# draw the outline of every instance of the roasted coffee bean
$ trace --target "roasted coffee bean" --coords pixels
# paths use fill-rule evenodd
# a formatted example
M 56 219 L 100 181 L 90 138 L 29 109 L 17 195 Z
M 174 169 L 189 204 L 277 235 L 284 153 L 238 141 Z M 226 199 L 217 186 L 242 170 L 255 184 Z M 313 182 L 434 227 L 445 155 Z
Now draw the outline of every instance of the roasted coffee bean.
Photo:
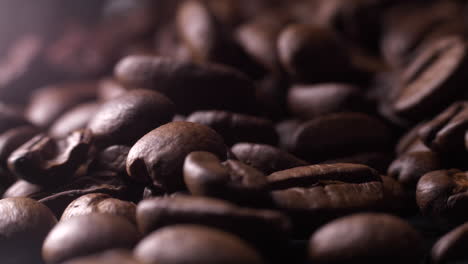
M 91 82 L 89 83 L 68 83 L 45 87 L 35 91 L 31 97 L 29 105 L 26 111 L 27 118 L 36 125 L 40 127 L 47 127 L 49 126 L 66 111 L 69 110 L 78 105 L 85 102 L 91 101 L 96 98 L 96 83 Z
M 105 147 L 118 144 L 131 146 L 140 138 L 153 129 L 171 121 L 176 111 L 173 103 L 167 98 L 158 92 L 145 90 L 133 90 L 122 95 L 103 104 L 97 112 L 95 116 L 89 121 L 88 128 L 92 131 L 95 142 L 99 147 Z
M 438 264 L 441 263 L 452 263 L 452 261 L 462 260 L 466 261 L 467 256 L 466 253 L 466 244 L 468 240 L 468 222 L 458 227 L 441 237 L 434 245 L 431 252 L 431 257 L 432 263 Z
M 127 171 L 131 178 L 138 181 L 152 184 L 170 192 L 176 191 L 184 189 L 183 176 L 183 164 L 186 156 L 194 151 L 205 151 L 213 153 L 223 160 L 226 158 L 227 149 L 223 141 L 222 137 L 213 130 L 203 125 L 187 122 L 173 122 L 162 126 L 152 131 L 139 140 L 131 149 L 128 155 L 127 162 Z
M 191 194 L 199 196 L 207 196 L 220 198 L 242 204 L 247 204 L 251 206 L 263 204 L 267 203 L 267 199 L 265 189 L 267 182 L 266 176 L 261 172 L 241 162 L 234 160 L 228 160 L 222 164 L 216 155 L 206 152 L 192 152 L 186 157 L 183 168 L 184 180 L 187 187 Z
M 348 156 L 327 160 L 320 163 L 321 164 L 327 164 L 346 163 L 359 164 L 368 166 L 376 170 L 382 174 L 386 174 L 388 168 L 394 158 L 392 154 L 387 152 L 363 152 Z
M 239 142 L 247 142 L 262 143 L 276 145 L 278 140 L 278 138 L 272 122 L 266 119 L 253 116 L 245 115 L 222 111 L 200 111 L 194 113 L 187 117 L 186 121 L 202 124 L 210 127 L 220 134 L 228 145 L 232 145 Z
M 99 214 L 92 214 L 88 215 L 74 217 L 64 221 L 60 221 L 47 236 L 42 249 L 43 258 L 47 264 L 61 263 L 68 260 L 79 257 L 94 254 L 105 250 L 122 248 L 123 249 L 131 249 L 138 241 L 140 235 L 134 226 L 126 219 L 115 215 Z
M 185 43 L 190 51 L 192 58 L 196 61 L 204 62 L 209 61 L 234 67 L 252 77 L 257 79 L 264 72 L 263 68 L 247 54 L 240 44 L 236 42 L 232 35 L 228 34 L 214 15 L 205 4 L 200 1 L 191 0 L 185 2 L 180 5 L 176 18 L 177 22 L 177 29 L 181 38 Z
M 16 109 L 10 106 L 0 103 L 0 133 L 4 133 L 9 130 L 17 127 L 24 126 L 31 126 L 30 122 L 26 119 L 22 113 Z
M 391 131 L 386 124 L 375 118 L 362 113 L 337 113 L 316 118 L 301 125 L 295 132 L 293 138 L 292 152 L 302 158 L 313 162 L 346 156 L 357 153 L 382 150 L 386 150 L 392 142 L 392 136 Z
M 338 39 L 334 32 L 322 27 L 302 24 L 294 24 L 284 28 L 278 39 L 278 51 L 281 63 L 293 79 L 302 82 L 313 83 L 322 82 L 349 81 L 349 76 L 351 69 L 349 55 Z
M 129 222 L 136 223 L 136 205 L 132 203 L 116 199 L 109 195 L 100 193 L 95 193 L 82 196 L 70 203 L 63 213 L 60 220 L 61 221 L 67 220 L 73 217 L 92 214 L 93 213 L 102 213 L 114 215 L 119 216 L 126 218 Z
M 327 224 L 314 233 L 310 239 L 309 243 L 308 252 L 311 263 L 407 263 L 417 263 L 421 261 L 423 254 L 422 238 L 420 234 L 404 221 L 394 216 L 382 214 L 357 214 L 350 216 L 341 218 Z
M 416 185 L 421 177 L 427 173 L 438 170 L 443 169 L 443 163 L 440 156 L 436 153 L 431 151 L 422 151 L 418 152 L 412 152 L 406 153 L 402 155 L 392 163 L 388 170 L 388 175 L 396 179 L 401 183 L 407 187 L 413 189 Z
M 133 255 L 131 251 L 123 250 L 109 250 L 94 255 L 73 259 L 69 261 L 63 262 L 63 264 L 117 264 L 115 263 L 122 264 L 144 264 L 137 260 Z
M 35 194 L 43 190 L 43 187 L 28 182 L 24 180 L 18 180 L 12 185 L 7 189 L 3 195 L 3 198 L 30 197 L 28 196 Z
M 160 57 L 142 56 L 130 56 L 121 60 L 116 66 L 115 73 L 116 79 L 129 88 L 136 87 L 156 90 L 168 96 L 177 106 L 180 113 L 187 114 L 197 110 L 210 109 L 221 109 L 239 112 L 251 112 L 253 108 L 254 90 L 253 83 L 242 74 L 231 68 L 213 64 L 197 64 L 189 62 Z
M 41 254 L 41 246 L 49 231 L 53 228 L 57 221 L 55 217 L 49 209 L 43 205 L 33 200 L 26 198 L 8 198 L 0 200 L 0 252 L 2 263 L 14 264 L 35 263 L 42 263 Z
M 296 131 L 303 123 L 302 121 L 295 119 L 289 119 L 283 121 L 276 124 L 275 128 L 279 137 L 279 144 L 280 148 L 284 150 L 289 152 L 293 149 L 294 141 L 294 134 Z
M 446 220 L 452 223 L 462 223 L 468 219 L 468 215 L 465 209 L 468 195 L 466 186 L 468 177 L 465 172 L 455 169 L 443 170 L 435 171 L 425 174 L 418 182 L 416 190 L 416 197 L 417 203 L 422 213 L 439 219 Z
M 364 97 L 361 90 L 354 86 L 343 84 L 320 84 L 316 85 L 311 85 L 307 86 L 303 85 L 299 86 L 295 86 L 290 89 L 288 93 L 288 107 L 292 114 L 299 118 L 306 120 L 315 118 L 324 115 L 338 112 L 366 110 Z
M 122 174 L 126 174 L 126 162 L 128 154 L 131 148 L 127 146 L 119 145 L 115 145 L 107 148 L 103 150 L 99 153 L 94 161 L 93 165 L 95 170 L 102 171 L 111 171 Z
M 95 102 L 90 102 L 92 103 L 87 103 L 78 105 L 59 117 L 52 125 L 49 130 L 49 134 L 54 137 L 59 138 L 65 137 L 74 131 L 77 130 L 86 128 L 89 121 L 96 113 L 99 108 L 100 104 Z
M 139 203 L 137 209 L 137 221 L 141 232 L 146 234 L 169 225 L 186 224 L 192 224 L 203 225 L 218 228 L 225 231 L 234 233 L 258 247 L 266 251 L 267 254 L 275 254 L 267 251 L 285 244 L 288 237 L 291 225 L 288 218 L 279 212 L 268 210 L 251 209 L 237 206 L 225 201 L 211 198 L 195 197 L 183 195 L 179 195 L 171 197 L 160 197 L 148 199 Z
M 350 164 L 332 164 L 330 165 L 315 165 L 295 168 L 274 173 L 268 176 L 269 183 L 271 191 L 271 198 L 275 207 L 288 213 L 292 218 L 297 235 L 301 236 L 306 235 L 315 228 L 337 217 L 352 213 L 373 210 L 385 210 L 388 205 L 387 198 L 384 191 L 382 180 L 379 176 L 378 172 L 364 165 Z
M 402 155 L 409 152 L 422 152 L 431 151 L 423 142 L 419 134 L 419 130 L 427 123 L 421 123 L 419 124 L 414 126 L 403 135 L 399 140 L 396 146 L 395 150 L 397 155 Z
M 134 251 L 137 258 L 148 264 L 167 264 L 182 263 L 193 264 L 200 263 L 213 264 L 224 263 L 228 264 L 235 263 L 257 264 L 264 263 L 259 254 L 247 244 L 235 236 L 218 230 L 206 227 L 193 225 L 178 225 L 180 226 L 167 227 L 154 232 L 141 241 L 137 246 Z
M 456 99 L 460 84 L 465 82 L 466 78 L 464 74 L 468 65 L 466 44 L 463 39 L 456 37 L 446 37 L 434 41 L 423 50 L 409 65 L 401 78 L 403 80 L 394 87 L 395 93 L 390 99 L 392 108 L 397 115 L 412 120 L 419 121 L 429 115 L 436 113 L 449 105 L 452 100 Z
M 20 126 L 9 130 L 0 135 L 0 159 L 1 163 L 0 167 L 4 170 L 8 170 L 7 165 L 7 160 L 10 155 L 18 148 L 39 133 L 39 129 L 32 126 Z
M 231 148 L 232 151 L 237 158 L 244 163 L 257 169 L 268 175 L 275 172 L 292 168 L 296 167 L 305 166 L 309 164 L 302 160 L 287 152 L 274 147 L 269 145 L 246 143 L 238 143 Z
M 465 139 L 465 135 L 468 130 L 468 102 L 455 102 L 454 104 L 441 113 L 431 121 L 424 124 L 419 130 L 419 135 L 422 140 L 428 147 L 437 152 L 446 153 L 451 153 L 456 152 L 460 153 L 465 151 L 464 143 Z
M 104 79 L 99 82 L 99 84 L 97 90 L 97 97 L 99 100 L 106 101 L 120 96 L 124 94 L 127 90 L 123 85 L 119 84 L 116 80 L 112 79 Z
M 43 185 L 51 185 L 63 183 L 74 174 L 74 173 L 86 160 L 91 142 L 91 133 L 87 130 L 83 130 L 74 132 L 64 139 L 60 140 L 55 140 L 43 134 L 34 137 L 12 153 L 8 159 L 8 166 L 15 175 L 32 183 Z

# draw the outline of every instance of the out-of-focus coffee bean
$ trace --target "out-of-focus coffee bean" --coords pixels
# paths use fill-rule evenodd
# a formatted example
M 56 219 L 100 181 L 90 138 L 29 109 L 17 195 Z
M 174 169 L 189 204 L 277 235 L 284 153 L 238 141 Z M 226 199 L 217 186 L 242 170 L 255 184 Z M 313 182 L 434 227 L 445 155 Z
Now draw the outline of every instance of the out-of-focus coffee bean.
M 456 169 L 449 170 L 442 170 L 430 172 L 424 175 L 418 182 L 416 190 L 416 197 L 417 203 L 422 213 L 426 215 L 431 216 L 437 219 L 446 220 L 452 223 L 462 223 L 468 219 L 468 215 L 465 209 L 466 207 L 468 195 L 466 186 L 468 177 L 466 173 Z
M 41 252 L 41 247 L 44 240 L 49 232 L 57 222 L 57 220 L 50 210 L 43 205 L 33 200 L 26 198 L 8 198 L 0 200 L 0 252 L 2 262 L 10 264 L 42 263 Z
M 421 261 L 423 254 L 423 241 L 421 235 L 406 222 L 394 216 L 382 214 L 357 214 L 350 216 L 338 219 L 325 225 L 312 235 L 309 242 L 308 252 L 310 261 L 314 263 L 375 263 L 376 260 L 380 263 L 415 263 Z
M 190 264 L 201 263 L 211 264 L 224 263 L 228 264 L 235 263 L 258 264 L 264 263 L 259 254 L 247 244 L 235 236 L 218 230 L 206 227 L 193 225 L 180 225 L 178 226 L 168 227 L 154 232 L 141 241 L 134 250 L 136 257 L 144 262 L 150 264 L 161 264 L 184 263 Z
M 302 160 L 287 152 L 274 147 L 269 145 L 246 143 L 238 143 L 231 148 L 232 151 L 237 158 L 244 163 L 257 169 L 268 175 L 275 172 L 292 168 L 296 167 L 305 166 L 309 164 Z
M 451 231 L 443 236 L 436 242 L 432 248 L 431 253 L 431 263 L 439 264 L 440 263 L 449 263 L 466 260 L 466 244 L 468 241 L 468 222 Z
M 428 122 L 419 129 L 419 136 L 426 145 L 434 151 L 444 153 L 460 153 L 465 151 L 464 143 L 466 131 L 468 131 L 468 102 L 462 101 L 464 102 L 457 102 L 435 117 L 432 121 Z
M 366 114 L 345 112 L 345 113 L 330 114 L 316 118 L 301 125 L 295 132 L 293 138 L 292 152 L 300 157 L 309 161 L 319 161 L 362 152 L 385 150 L 389 147 L 392 142 L 392 137 L 391 130 L 381 121 Z
M 99 253 L 94 255 L 73 259 L 69 261 L 63 262 L 63 264 L 117 264 L 115 263 L 122 264 L 144 264 L 139 261 L 133 256 L 132 252 L 128 250 L 124 250 L 120 249 L 121 250 L 112 250 L 104 251 L 103 253 Z
M 172 122 L 156 129 L 147 134 L 136 143 L 131 149 L 128 155 L 127 162 L 127 171 L 132 179 L 142 182 L 151 183 L 164 189 L 170 192 L 184 189 L 183 176 L 183 164 L 186 156 L 194 151 L 205 151 L 213 153 L 223 160 L 226 158 L 227 148 L 224 143 L 222 137 L 210 128 L 203 125 L 187 122 Z
M 449 105 L 456 98 L 460 83 L 464 83 L 466 80 L 464 73 L 468 66 L 466 42 L 458 37 L 446 37 L 434 41 L 429 45 L 416 57 L 412 61 L 405 70 L 400 81 L 395 88 L 395 93 L 390 99 L 391 107 L 398 116 L 417 121 L 421 120 L 425 117 L 436 113 Z
M 110 78 L 108 79 L 104 79 L 100 81 L 97 90 L 97 98 L 101 100 L 105 101 L 116 98 L 123 94 L 128 90 L 116 81 L 116 80 Z
M 74 131 L 77 130 L 86 128 L 89 121 L 96 113 L 99 108 L 99 103 L 92 102 L 94 103 L 89 103 L 81 104 L 77 106 L 66 112 L 57 119 L 52 125 L 49 130 L 49 134 L 54 137 L 59 138 L 65 137 Z
M 136 206 L 134 203 L 128 202 L 122 200 L 116 199 L 109 195 L 100 193 L 94 193 L 92 194 L 84 195 L 70 203 L 63 213 L 60 220 L 61 221 L 67 220 L 73 217 L 92 214 L 93 213 L 101 213 L 114 215 L 119 216 L 126 218 L 129 222 L 136 223 Z
M 423 142 L 419 134 L 420 129 L 427 123 L 424 123 L 424 122 L 414 126 L 410 129 L 399 139 L 395 149 L 397 155 L 402 155 L 409 152 L 422 152 L 431 151 Z
M 388 175 L 396 179 L 406 187 L 413 189 L 416 185 L 421 177 L 427 173 L 438 170 L 443 169 L 443 163 L 440 157 L 437 153 L 430 151 L 422 151 L 420 152 L 412 152 L 406 153 L 402 155 L 392 163 L 388 170 Z
M 178 31 L 182 39 L 186 44 L 189 49 L 194 60 L 200 62 L 209 61 L 226 65 L 231 66 L 247 74 L 255 79 L 263 75 L 264 69 L 248 55 L 243 48 L 225 29 L 208 7 L 200 1 L 195 0 L 185 1 L 180 6 L 176 18 Z
M 60 221 L 51 231 L 44 242 L 42 250 L 43 258 L 47 264 L 60 263 L 78 257 L 89 255 L 111 249 L 130 249 L 138 242 L 140 235 L 134 226 L 129 221 L 122 217 L 114 215 L 100 214 L 96 213 L 88 215 L 74 217 L 64 221 Z
M 200 64 L 160 57 L 144 56 L 130 56 L 121 60 L 117 65 L 115 69 L 115 75 L 117 80 L 129 88 L 136 87 L 156 90 L 166 95 L 177 105 L 179 113 L 183 114 L 187 114 L 197 110 L 220 109 L 238 112 L 251 112 L 254 105 L 254 90 L 253 83 L 243 74 L 231 68 L 219 65 L 206 63 Z
M 297 117 L 306 120 L 315 118 L 326 114 L 349 111 L 366 111 L 366 102 L 360 89 L 354 86 L 343 84 L 317 84 L 319 85 L 299 86 L 295 86 L 290 89 L 288 93 L 288 107 L 292 114 Z
M 232 145 L 239 142 L 247 142 L 262 143 L 276 145 L 278 140 L 278 138 L 273 123 L 269 120 L 253 116 L 245 115 L 222 111 L 200 111 L 194 113 L 187 117 L 186 121 L 197 123 L 210 127 L 220 134 L 228 145 Z
M 351 68 L 349 55 L 338 39 L 334 32 L 322 27 L 299 24 L 294 24 L 285 28 L 280 35 L 278 39 L 278 51 L 281 63 L 294 80 L 308 83 L 350 81 Z
M 303 123 L 302 121 L 295 119 L 287 119 L 276 124 L 275 128 L 276 128 L 277 133 L 279 136 L 279 144 L 280 148 L 284 150 L 289 152 L 293 149 L 294 143 L 294 135 L 296 131 Z
M 10 169 L 16 176 L 36 184 L 43 185 L 56 185 L 64 182 L 73 175 L 76 170 L 86 161 L 92 138 L 90 131 L 86 130 L 82 130 L 74 132 L 67 137 L 61 140 L 55 140 L 43 134 L 36 136 L 22 145 L 12 153 L 8 159 L 8 165 Z
M 28 197 L 33 194 L 37 193 L 44 189 L 42 186 L 36 185 L 28 182 L 24 180 L 18 180 L 12 185 L 7 189 L 3 195 L 3 198 L 5 198 Z
M 131 147 L 119 145 L 114 145 L 107 148 L 103 150 L 99 153 L 94 161 L 93 166 L 98 170 L 105 170 L 103 171 L 109 170 L 117 173 L 126 174 L 126 160 Z
M 131 146 L 140 138 L 153 129 L 171 121 L 175 113 L 175 106 L 168 98 L 157 92 L 145 90 L 133 90 L 122 95 L 103 104 L 88 124 L 88 128 L 92 131 L 95 142 L 99 147 L 105 147 L 118 144 Z
M 49 126 L 66 111 L 82 103 L 94 100 L 96 97 L 96 83 L 92 82 L 79 83 L 68 83 L 51 86 L 49 86 L 36 90 L 31 97 L 29 105 L 26 111 L 26 117 L 34 124 L 40 127 L 47 127 Z

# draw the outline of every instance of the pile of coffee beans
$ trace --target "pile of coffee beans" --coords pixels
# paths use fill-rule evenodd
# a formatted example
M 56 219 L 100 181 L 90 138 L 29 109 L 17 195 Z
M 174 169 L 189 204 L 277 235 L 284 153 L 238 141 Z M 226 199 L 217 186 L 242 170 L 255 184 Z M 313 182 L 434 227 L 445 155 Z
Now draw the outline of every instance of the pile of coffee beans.
M 0 264 L 306 264 L 393 263 L 412 264 L 467 263 L 468 251 L 468 0 L 139 0 L 1 0 L 0 5 L 0 199 Z

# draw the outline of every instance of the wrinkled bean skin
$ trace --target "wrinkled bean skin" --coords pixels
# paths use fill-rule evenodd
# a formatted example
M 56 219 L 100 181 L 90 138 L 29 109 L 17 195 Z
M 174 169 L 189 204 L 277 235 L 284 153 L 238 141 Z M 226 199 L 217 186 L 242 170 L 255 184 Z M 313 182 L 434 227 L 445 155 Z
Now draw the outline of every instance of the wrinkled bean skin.
M 264 263 L 260 256 L 247 244 L 235 236 L 218 230 L 200 226 L 190 225 L 181 225 L 179 226 L 169 227 L 156 231 L 151 234 L 138 244 L 135 250 L 135 255 L 144 262 L 150 264 L 160 264 L 183 263 L 191 264 L 200 263 L 212 264 L 223 263 L 229 264 L 234 263 L 259 264 Z M 174 250 L 170 251 L 161 250 L 168 246 Z
M 222 137 L 213 130 L 203 125 L 187 122 L 173 122 L 162 126 L 152 131 L 139 140 L 131 149 L 128 155 L 127 162 L 127 171 L 131 178 L 143 182 L 152 182 L 153 186 L 158 186 L 166 190 L 171 192 L 184 189 L 183 176 L 183 163 L 186 156 L 193 151 L 207 151 L 212 153 L 223 159 L 226 157 L 227 149 L 223 141 Z

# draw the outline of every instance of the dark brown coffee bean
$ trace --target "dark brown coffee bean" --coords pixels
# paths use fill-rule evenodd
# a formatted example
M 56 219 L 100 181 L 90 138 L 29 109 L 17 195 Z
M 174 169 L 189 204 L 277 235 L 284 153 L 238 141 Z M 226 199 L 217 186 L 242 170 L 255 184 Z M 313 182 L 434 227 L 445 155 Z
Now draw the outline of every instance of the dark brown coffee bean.
M 464 83 L 466 80 L 464 73 L 468 65 L 466 44 L 463 39 L 456 37 L 446 37 L 433 42 L 412 61 L 406 69 L 402 77 L 402 80 L 395 89 L 395 94 L 390 99 L 392 108 L 398 116 L 418 121 L 423 119 L 425 116 L 433 114 L 447 106 L 450 102 L 456 98 L 460 83 Z
M 388 170 L 388 175 L 396 179 L 406 187 L 410 188 L 414 188 L 422 176 L 429 172 L 439 170 L 443 168 L 443 163 L 440 156 L 436 153 L 431 151 L 422 151 L 420 152 L 412 152 L 406 153 L 402 155 L 392 163 Z
M 300 82 L 314 83 L 321 82 L 328 82 L 349 80 L 350 67 L 350 61 L 349 56 L 334 32 L 322 27 L 300 24 L 293 24 L 284 29 L 278 38 L 278 51 L 281 62 L 283 66 L 291 76 L 294 79 Z
M 177 21 L 177 29 L 182 39 L 190 50 L 191 56 L 194 60 L 202 62 L 209 61 L 234 67 L 254 78 L 261 76 L 264 71 L 262 67 L 248 55 L 245 51 L 222 26 L 210 9 L 200 1 L 190 0 L 181 4 L 176 17 Z
M 110 250 L 90 256 L 73 259 L 69 261 L 63 262 L 63 264 L 121 264 L 144 264 L 137 260 L 133 255 L 131 251 L 123 250 Z
M 283 121 L 276 124 L 275 128 L 279 137 L 279 145 L 281 149 L 285 150 L 290 152 L 293 148 L 294 140 L 294 134 L 296 131 L 303 123 L 302 121 L 295 119 L 289 119 Z
M 82 196 L 70 203 L 63 213 L 60 220 L 61 221 L 67 220 L 73 217 L 92 214 L 93 213 L 100 213 L 109 214 L 113 215 L 120 216 L 127 219 L 130 223 L 136 223 L 136 205 L 133 203 L 113 198 L 112 196 L 106 194 L 98 193 L 93 193 Z
M 57 222 L 56 218 L 48 208 L 41 204 L 33 200 L 26 198 L 9 198 L 0 200 L 0 253 L 2 262 L 10 264 L 42 263 L 41 256 L 41 247 L 44 240 L 49 232 Z
M 266 176 L 261 172 L 241 162 L 234 160 L 228 160 L 224 163 L 214 154 L 206 152 L 192 152 L 186 157 L 183 168 L 184 178 L 185 184 L 192 195 L 216 197 L 241 204 L 253 206 L 267 203 L 267 196 L 265 190 L 267 182 Z
M 161 197 L 148 199 L 139 203 L 137 209 L 137 219 L 140 230 L 146 234 L 169 225 L 186 224 L 192 224 L 203 225 L 217 228 L 234 233 L 246 240 L 263 249 L 271 249 L 280 245 L 283 245 L 289 235 L 290 227 L 289 219 L 279 212 L 267 210 L 251 209 L 237 206 L 228 202 L 216 199 L 181 195 L 170 197 Z
M 16 176 L 36 184 L 43 185 L 53 185 L 59 184 L 65 181 L 74 174 L 74 173 L 86 160 L 91 143 L 91 133 L 87 130 L 83 130 L 74 132 L 64 139 L 60 140 L 54 140 L 45 135 L 41 134 L 33 138 L 24 144 L 12 153 L 8 159 L 8 165 L 10 169 Z
M 151 130 L 171 121 L 175 113 L 175 106 L 170 100 L 158 92 L 145 90 L 133 90 L 122 95 L 103 104 L 88 124 L 88 128 L 92 131 L 95 142 L 98 146 L 103 147 L 120 144 L 130 146 Z
M 200 111 L 194 113 L 187 117 L 186 121 L 202 124 L 210 127 L 220 134 L 228 145 L 232 145 L 239 142 L 247 142 L 262 143 L 276 145 L 278 140 L 278 138 L 272 122 L 266 119 L 253 116 L 246 115 L 222 111 Z
M 251 112 L 253 105 L 254 92 L 253 83 L 242 74 L 230 68 L 212 64 L 197 64 L 190 62 L 176 60 L 168 58 L 145 56 L 132 56 L 122 59 L 116 66 L 115 73 L 116 79 L 129 88 L 136 87 L 156 90 L 168 96 L 178 106 L 178 111 L 182 114 L 187 114 L 197 110 L 208 109 L 222 109 L 239 112 Z
M 385 152 L 363 152 L 347 156 L 334 159 L 327 160 L 320 163 L 321 164 L 327 164 L 346 163 L 359 164 L 368 166 L 376 170 L 382 174 L 386 174 L 388 168 L 392 161 L 394 157 L 391 153 Z
M 465 209 L 466 207 L 468 194 L 467 191 L 466 184 L 468 177 L 465 172 L 455 169 L 450 170 L 444 170 L 434 171 L 426 174 L 418 181 L 416 192 L 416 197 L 417 203 L 422 213 L 433 217 L 455 223 L 462 223 L 468 219 L 468 215 Z
M 91 82 L 89 83 L 68 83 L 45 87 L 35 91 L 30 100 L 29 106 L 26 110 L 26 115 L 31 122 L 40 127 L 48 127 L 61 115 L 66 111 L 69 110 L 78 105 L 85 102 L 91 101 L 96 98 L 96 83 Z
M 365 114 L 355 113 L 337 113 L 323 116 L 304 123 L 295 131 L 294 135 L 293 152 L 300 157 L 310 161 L 318 161 L 341 157 L 361 152 L 385 150 L 389 147 L 392 142 L 392 137 L 390 129 L 381 121 Z
M 93 168 L 100 171 L 110 171 L 122 174 L 126 174 L 126 162 L 128 154 L 131 148 L 127 146 L 118 145 L 114 145 L 107 148 L 101 151 L 97 156 L 94 161 Z
M 314 263 L 375 263 L 376 261 L 380 263 L 417 263 L 422 260 L 423 252 L 422 239 L 421 235 L 406 222 L 394 216 L 382 214 L 357 214 L 350 216 L 341 218 L 327 224 L 314 233 L 310 239 L 308 251 L 310 261 Z
M 299 118 L 306 120 L 315 118 L 327 114 L 339 112 L 365 110 L 365 102 L 362 92 L 357 87 L 344 84 L 317 84 L 319 85 L 301 86 L 295 86 L 290 89 L 288 93 L 288 107 L 292 114 Z
M 454 262 L 464 260 L 466 261 L 467 256 L 466 253 L 466 244 L 468 241 L 468 222 L 451 231 L 443 236 L 436 242 L 432 248 L 431 253 L 431 257 L 432 263 L 438 264 L 441 263 L 450 263 Z
M 456 152 L 460 153 L 465 151 L 464 143 L 466 131 L 468 131 L 468 102 L 462 101 L 464 102 L 457 102 L 435 117 L 432 121 L 428 122 L 419 129 L 419 136 L 428 147 L 437 152 L 448 153 Z
M 13 152 L 22 145 L 39 133 L 39 129 L 32 126 L 19 126 L 21 127 L 14 128 L 7 131 L 0 135 L 0 157 L 1 163 L 0 167 L 4 170 L 7 170 L 7 160 L 10 155 Z
M 44 189 L 42 186 L 36 185 L 28 182 L 24 180 L 18 180 L 12 185 L 7 189 L 3 195 L 3 198 L 8 198 L 25 197 L 29 197 L 29 196 L 37 193 Z
M 57 119 L 52 125 L 49 130 L 49 134 L 54 137 L 59 138 L 65 137 L 69 134 L 76 130 L 82 129 L 86 128 L 89 121 L 96 113 L 99 108 L 99 103 L 93 102 L 79 105 L 66 112 Z
M 195 264 L 199 263 L 212 264 L 224 263 L 229 264 L 234 263 L 259 264 L 264 263 L 262 259 L 257 252 L 244 242 L 237 237 L 221 231 L 207 227 L 191 225 L 181 225 L 179 226 L 167 227 L 153 233 L 141 241 L 134 250 L 136 257 L 148 264 L 173 264 L 178 263 Z
M 105 250 L 121 248 L 124 249 L 131 249 L 138 241 L 140 235 L 134 226 L 126 219 L 115 215 L 99 214 L 92 214 L 88 215 L 74 217 L 64 221 L 60 221 L 47 236 L 42 249 L 44 261 L 48 264 L 60 263 L 77 257 L 84 256 L 100 252 Z
M 131 149 L 128 155 L 127 162 L 127 173 L 135 180 L 150 183 L 171 192 L 184 189 L 183 176 L 183 164 L 186 156 L 194 151 L 206 151 L 215 154 L 223 160 L 226 158 L 227 149 L 223 141 L 222 137 L 210 128 L 203 125 L 187 122 L 173 122 L 162 126 L 152 131 L 139 140 Z
M 245 143 L 238 143 L 231 148 L 232 151 L 237 158 L 244 163 L 257 169 L 268 175 L 274 172 L 280 171 L 296 167 L 305 166 L 309 164 L 305 161 L 304 161 L 285 151 L 279 149 L 272 146 L 259 144 Z
M 413 152 L 423 152 L 430 151 L 430 150 L 423 142 L 420 136 L 419 135 L 419 131 L 426 123 L 424 123 L 424 122 L 414 126 L 403 135 L 399 140 L 396 146 L 395 150 L 397 155 L 402 155 L 406 153 Z
M 124 86 L 120 84 L 115 80 L 110 78 L 108 79 L 104 79 L 100 81 L 97 90 L 97 98 L 104 101 L 110 100 L 120 96 L 124 94 L 127 90 Z

